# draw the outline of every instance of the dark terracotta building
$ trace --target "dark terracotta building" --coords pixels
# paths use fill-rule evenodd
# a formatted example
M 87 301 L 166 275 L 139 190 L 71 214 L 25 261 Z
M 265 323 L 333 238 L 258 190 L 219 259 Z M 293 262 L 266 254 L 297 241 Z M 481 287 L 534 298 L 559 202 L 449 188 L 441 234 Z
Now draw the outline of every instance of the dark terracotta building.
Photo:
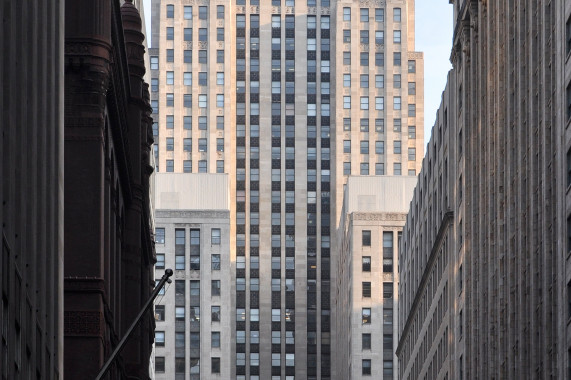
M 64 371 L 66 379 L 93 379 L 140 310 L 153 288 L 154 244 L 152 238 L 151 211 L 149 199 L 149 180 L 152 170 L 149 159 L 152 139 L 148 86 L 143 79 L 145 68 L 143 59 L 145 52 L 139 12 L 132 3 L 107 0 L 74 0 L 65 3 L 65 220 L 64 225 L 65 247 L 64 294 Z M 148 379 L 154 320 L 150 312 L 136 330 L 107 377 L 111 379 Z

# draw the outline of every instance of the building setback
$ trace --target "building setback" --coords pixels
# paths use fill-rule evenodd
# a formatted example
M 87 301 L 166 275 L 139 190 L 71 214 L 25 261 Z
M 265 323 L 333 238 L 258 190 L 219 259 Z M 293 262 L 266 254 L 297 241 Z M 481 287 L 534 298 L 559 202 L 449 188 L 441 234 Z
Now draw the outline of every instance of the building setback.
M 241 266 L 230 254 L 230 232 L 229 189 L 228 174 L 192 174 L 162 173 L 157 176 L 156 201 L 157 261 L 156 268 L 156 279 L 163 273 L 165 268 L 174 268 L 173 282 L 159 298 L 155 304 L 156 329 L 155 336 L 155 376 L 156 380 L 171 379 L 229 378 L 232 371 L 230 357 L 234 356 L 235 346 L 229 343 L 233 340 L 236 314 L 234 306 L 235 280 L 233 268 Z M 246 283 L 235 283 L 239 290 L 245 288 Z M 240 336 L 240 340 L 245 340 L 245 336 Z M 255 280 L 250 285 L 255 287 Z
M 343 185 L 350 174 L 417 175 L 423 153 L 423 55 L 414 51 L 414 1 L 374 1 L 366 2 L 318 0 L 226 1 L 154 0 L 152 4 L 151 99 L 154 116 L 155 155 L 158 172 L 195 173 L 229 173 L 230 194 L 230 251 L 242 267 L 236 269 L 236 283 L 246 283 L 244 290 L 237 290 L 234 296 L 235 307 L 244 311 L 245 318 L 236 318 L 231 379 L 331 379 L 336 337 L 331 288 L 335 284 L 337 243 L 332 238 L 341 214 Z M 258 280 L 259 290 L 250 288 Z M 245 336 L 245 342 L 238 342 L 238 336 Z
M 65 265 L 64 280 L 65 302 L 64 318 L 65 328 L 65 378 L 95 378 L 101 367 L 149 297 L 153 286 L 153 265 L 155 260 L 149 189 L 149 177 L 153 170 L 150 160 L 152 137 L 148 85 L 143 81 L 145 52 L 139 12 L 129 0 L 121 6 L 118 1 L 86 1 L 66 1 L 65 70 Z M 154 321 L 150 310 L 138 326 L 107 377 L 111 379 L 137 378 L 148 380 Z
M 63 97 L 64 2 L 56 0 L 47 2 L 26 2 L 14 1 L 2 2 L 0 13 L 2 24 L 0 71 L 0 115 L 2 122 L 0 137 L 1 152 L 0 156 L 1 200 L 0 217 L 2 224 L 0 275 L 0 378 L 4 380 L 26 378 L 59 379 L 63 377 L 63 208 L 63 134 L 64 130 Z
M 571 48 L 571 4 L 561 1 L 522 1 L 516 2 L 454 1 L 455 33 L 451 59 L 453 66 L 419 179 L 403 235 L 403 248 L 400 253 L 401 271 L 400 304 L 401 333 L 397 353 L 400 363 L 400 379 L 414 379 L 428 376 L 436 379 L 545 378 L 566 378 L 569 364 L 568 302 L 570 273 L 568 261 L 570 221 L 566 190 L 569 183 L 563 153 L 569 151 L 571 137 L 566 128 L 569 122 L 571 101 L 569 55 Z M 567 153 L 568 169 L 571 155 Z
M 372 376 L 376 379 L 397 379 L 398 368 L 395 350 L 397 344 L 398 312 L 398 254 L 402 231 L 417 178 L 396 176 L 358 177 L 353 176 L 348 179 L 344 194 L 344 205 L 341 222 L 337 235 L 341 251 L 338 257 L 335 293 L 334 312 L 337 316 L 335 330 L 338 336 L 338 347 L 335 351 L 336 379 L 366 379 Z

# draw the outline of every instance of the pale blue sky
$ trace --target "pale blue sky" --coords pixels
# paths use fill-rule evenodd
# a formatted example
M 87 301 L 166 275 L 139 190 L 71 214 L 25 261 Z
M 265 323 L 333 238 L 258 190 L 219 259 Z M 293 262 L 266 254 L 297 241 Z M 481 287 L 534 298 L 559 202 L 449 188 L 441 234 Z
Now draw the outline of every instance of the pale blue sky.
M 425 144 L 429 141 L 431 130 L 435 120 L 435 116 L 441 100 L 441 94 L 445 87 L 447 72 L 452 67 L 449 60 L 452 40 L 453 24 L 452 13 L 453 9 L 448 0 L 416 0 L 416 51 L 424 52 L 425 68 Z M 147 34 L 150 38 L 150 0 L 144 0 Z

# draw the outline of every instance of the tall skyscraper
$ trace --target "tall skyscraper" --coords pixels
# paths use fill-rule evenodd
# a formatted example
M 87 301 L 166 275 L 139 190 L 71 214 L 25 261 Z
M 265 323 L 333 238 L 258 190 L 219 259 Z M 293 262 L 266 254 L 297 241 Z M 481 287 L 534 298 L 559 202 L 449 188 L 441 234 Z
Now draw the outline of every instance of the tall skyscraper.
M 332 237 L 340 217 L 344 183 L 348 174 L 379 174 L 412 175 L 418 172 L 423 154 L 423 54 L 414 52 L 414 1 L 339 1 L 319 0 L 152 1 L 153 44 L 151 51 L 151 84 L 157 169 L 161 172 L 228 172 L 230 181 L 230 251 L 233 281 L 247 284 L 233 295 L 236 309 L 235 332 L 232 362 L 232 379 L 330 379 L 332 375 L 332 351 L 335 345 L 331 284 L 334 280 L 336 247 Z
M 451 60 L 453 64 L 404 231 L 400 262 L 400 340 L 397 352 L 400 363 L 400 378 L 506 379 L 569 378 L 571 295 L 569 252 L 571 248 L 571 210 L 568 193 L 571 182 L 571 136 L 569 132 L 571 112 L 571 4 L 567 1 L 530 1 L 508 2 L 455 0 L 454 4 L 455 30 Z

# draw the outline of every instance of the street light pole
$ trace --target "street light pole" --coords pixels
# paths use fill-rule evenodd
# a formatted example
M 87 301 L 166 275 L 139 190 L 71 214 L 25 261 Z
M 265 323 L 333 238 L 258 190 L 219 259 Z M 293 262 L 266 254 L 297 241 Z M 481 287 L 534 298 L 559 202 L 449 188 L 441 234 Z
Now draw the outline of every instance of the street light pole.
M 154 289 L 150 297 L 145 304 L 139 313 L 135 320 L 129 328 L 113 352 L 104 365 L 101 369 L 98 375 L 95 380 L 101 380 L 105 375 L 116 357 L 121 351 L 128 340 L 131 334 L 143 316 L 147 311 L 152 304 L 154 300 L 166 282 L 171 283 L 172 280 L 168 279 L 173 275 L 172 269 L 166 269 L 164 274 L 158 284 Z

